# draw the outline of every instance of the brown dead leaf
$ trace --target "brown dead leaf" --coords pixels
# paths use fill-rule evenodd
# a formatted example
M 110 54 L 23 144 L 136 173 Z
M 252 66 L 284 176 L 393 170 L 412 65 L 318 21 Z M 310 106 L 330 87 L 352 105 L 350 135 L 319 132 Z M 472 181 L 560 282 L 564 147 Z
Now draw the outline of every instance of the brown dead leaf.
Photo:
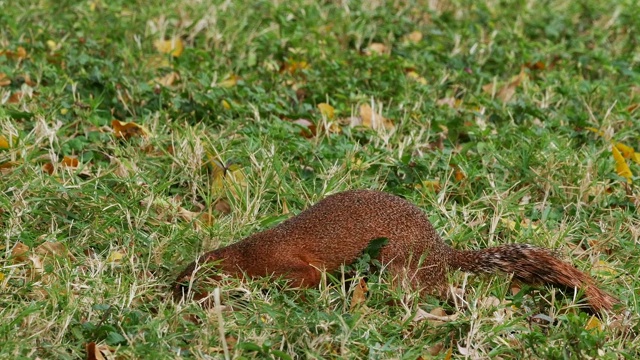
M 25 48 L 21 46 L 20 46 L 14 51 L 10 50 L 0 51 L 0 55 L 3 55 L 10 59 L 25 60 L 28 56 L 27 52 Z
M 431 324 L 435 326 L 442 324 L 446 322 L 455 321 L 459 314 L 447 315 L 444 309 L 438 307 L 433 309 L 428 313 L 422 309 L 418 309 L 418 311 L 414 317 L 412 321 L 415 322 L 426 320 Z
M 365 51 L 365 54 L 370 55 L 376 54 L 377 55 L 381 55 L 386 54 L 388 50 L 386 45 L 385 45 L 381 43 L 376 43 L 374 42 L 369 45 Z
M 21 91 L 14 91 L 10 96 L 7 101 L 7 103 L 11 104 L 15 104 L 20 102 L 24 95 Z
M 45 259 L 48 257 L 56 257 L 61 258 L 68 259 L 74 262 L 77 260 L 68 250 L 65 245 L 59 242 L 54 242 L 46 241 L 34 249 L 34 252 L 39 255 L 40 255 Z
M 406 35 L 406 40 L 413 43 L 417 43 L 421 41 L 423 37 L 423 34 L 419 31 L 414 31 Z
M 482 87 L 483 91 L 494 96 L 500 100 L 505 103 L 509 102 L 515 94 L 516 90 L 527 77 L 527 73 L 525 72 L 523 67 L 518 75 L 512 77 L 510 81 L 496 91 L 496 87 L 494 83 L 487 84 Z
M 368 291 L 368 287 L 366 281 L 361 278 L 354 290 L 351 300 L 350 306 L 350 310 L 351 310 L 362 305 L 366 302 L 366 296 Z
M 112 120 L 111 124 L 114 131 L 115 136 L 126 140 L 136 136 L 147 137 L 149 132 L 145 127 L 137 124 L 133 122 L 123 122 L 116 120 Z
M 156 77 L 153 81 L 165 87 L 170 87 L 176 82 L 180 79 L 180 77 L 178 73 L 174 71 L 169 73 L 164 76 L 157 78 Z
M 317 129 L 315 124 L 310 121 L 306 119 L 300 119 L 293 121 L 293 123 L 302 127 L 303 129 L 300 131 L 300 135 L 306 138 L 311 138 L 315 136 L 316 136 L 316 131 Z
M 114 355 L 115 350 L 104 344 L 98 346 L 95 342 L 91 342 L 86 344 L 87 360 L 116 360 L 115 353 Z
M 360 117 L 362 120 L 362 125 L 369 128 L 376 130 L 383 128 L 383 127 L 387 130 L 393 130 L 394 126 L 391 120 L 385 118 L 381 115 L 373 111 L 372 107 L 368 104 L 362 104 L 360 107 Z
M 53 175 L 55 171 L 55 167 L 50 161 L 49 163 L 45 163 L 42 167 L 42 170 L 48 174 L 51 175 Z
M 214 210 L 215 210 L 223 214 L 228 214 L 231 212 L 231 208 L 229 203 L 226 199 L 222 198 L 217 200 L 214 204 Z
M 77 158 L 77 156 L 64 156 L 60 164 L 61 166 L 71 168 L 77 168 L 79 164 L 79 162 Z
M 17 242 L 11 252 L 11 257 L 13 261 L 13 263 L 25 263 L 28 258 L 28 252 L 30 251 L 30 247 L 20 242 Z
M 11 84 L 11 79 L 4 73 L 0 72 L 0 87 L 2 87 L 7 86 Z

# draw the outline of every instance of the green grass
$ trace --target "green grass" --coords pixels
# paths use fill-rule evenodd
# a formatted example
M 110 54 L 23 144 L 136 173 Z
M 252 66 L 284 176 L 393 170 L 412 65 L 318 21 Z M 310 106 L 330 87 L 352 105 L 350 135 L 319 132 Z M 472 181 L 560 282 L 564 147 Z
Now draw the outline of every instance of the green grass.
M 639 149 L 640 110 L 632 107 L 640 102 L 640 8 L 631 0 L 537 1 L 230 1 L 35 1 L 0 1 L 0 71 L 12 82 L 0 87 L 0 136 L 13 144 L 0 155 L 0 358 L 86 358 L 86 343 L 108 344 L 118 358 L 223 358 L 222 330 L 233 358 L 449 358 L 501 358 L 636 358 L 640 352 L 638 314 L 640 166 L 629 160 L 633 184 L 616 174 L 611 140 Z M 337 275 L 318 289 L 295 291 L 261 280 L 222 284 L 222 301 L 233 306 L 233 311 L 206 310 L 192 302 L 177 304 L 170 299 L 170 285 L 182 268 L 199 254 L 274 225 L 331 193 L 354 188 L 377 188 L 403 196 L 424 209 L 445 239 L 456 248 L 480 248 L 506 243 L 529 243 L 556 249 L 561 256 L 592 275 L 625 305 L 617 314 L 603 317 L 604 330 L 585 330 L 590 315 L 575 309 L 580 299 L 552 287 L 527 287 L 513 295 L 507 275 L 491 277 L 451 274 L 451 284 L 464 290 L 464 303 L 456 305 L 389 287 L 383 278 L 370 274 L 367 303 L 351 309 L 352 288 Z M 394 124 L 392 131 L 345 125 L 362 104 L 373 104 Z M 113 119 L 145 125 L 149 136 L 121 140 L 111 131 Z M 181 37 L 186 49 L 178 58 L 157 53 L 153 41 Z M 443 307 L 451 321 L 411 321 L 419 311 L 429 311 Z M 523 70 L 526 76 L 507 103 L 500 99 L 500 90 Z M 231 164 L 238 181 L 219 182 L 213 161 Z M 304 128 L 291 121 L 305 118 L 318 126 L 315 137 L 300 136 Z M 62 243 L 71 253 L 44 254 L 42 243 Z M 335 119 L 323 118 L 316 105 L 327 102 L 335 108 Z M 181 77 L 165 88 L 153 81 L 175 71 Z M 11 256 L 17 243 L 29 246 L 31 259 Z M 63 156 L 78 156 L 78 168 L 60 166 Z M 386 53 L 367 55 L 371 43 L 385 44 Z M 214 221 L 194 220 L 187 211 L 211 214 Z M 226 199 L 231 212 L 215 210 L 219 199 Z M 424 36 L 415 43 L 405 37 L 416 30 Z M 333 123 L 341 132 L 328 132 L 322 124 Z M 603 131 L 603 137 L 587 130 L 588 126 Z M 425 80 L 417 81 L 407 74 L 412 71 Z M 15 55 L 22 46 L 28 57 Z M 53 163 L 53 176 L 43 169 Z

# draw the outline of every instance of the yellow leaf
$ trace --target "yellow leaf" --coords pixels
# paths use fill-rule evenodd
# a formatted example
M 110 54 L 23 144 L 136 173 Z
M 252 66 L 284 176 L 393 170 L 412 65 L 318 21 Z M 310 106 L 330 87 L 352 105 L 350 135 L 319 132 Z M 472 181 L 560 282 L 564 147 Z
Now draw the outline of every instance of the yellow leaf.
M 2 135 L 0 135 L 0 149 L 9 149 L 10 147 L 9 140 L 8 142 L 7 138 Z
M 132 122 L 127 123 L 116 120 L 112 120 L 112 127 L 114 131 L 115 136 L 121 138 L 126 139 L 130 139 L 131 137 L 140 136 L 144 137 L 148 136 L 149 132 L 145 127 Z
M 179 38 L 174 38 L 170 40 L 156 40 L 154 43 L 155 48 L 161 53 L 166 54 L 170 54 L 174 57 L 178 57 L 183 53 L 184 47 L 182 40 Z
M 112 251 L 109 255 L 107 259 L 107 262 L 114 263 L 114 262 L 118 262 L 122 260 L 124 256 L 121 252 L 117 251 Z
M 624 158 L 616 146 L 612 146 L 612 151 L 616 166 L 616 173 L 621 176 L 627 179 L 627 183 L 631 183 L 632 173 L 629 167 Z
M 224 190 L 228 189 L 235 194 L 236 190 L 236 186 L 240 186 L 242 188 L 246 187 L 246 182 L 243 170 L 236 164 L 223 164 L 215 159 L 209 154 L 212 177 L 211 182 L 213 193 L 220 196 L 224 195 Z
M 423 85 L 426 85 L 427 83 L 426 79 L 425 78 L 420 76 L 417 72 L 413 71 L 410 71 L 406 73 L 407 77 Z
M 604 132 L 600 130 L 593 127 L 586 127 L 585 129 L 594 133 L 600 136 L 604 137 Z
M 620 151 L 622 156 L 626 159 L 630 159 L 634 156 L 635 152 L 633 148 L 622 143 L 617 142 L 619 143 L 615 143 L 615 147 Z
M 288 61 L 290 62 L 284 64 L 282 71 L 286 71 L 292 74 L 302 70 L 308 69 L 311 66 L 305 61 Z
M 419 189 L 425 188 L 424 189 L 438 193 L 441 189 L 441 186 L 438 180 L 425 180 L 420 183 L 421 184 L 416 184 L 414 188 Z
M 0 281 L 4 280 L 4 274 L 0 272 Z
M 453 348 L 451 347 L 450 347 L 447 352 L 444 358 L 444 360 L 450 360 L 452 357 Z
M 52 40 L 48 40 L 46 41 L 47 47 L 48 47 L 50 51 L 52 51 L 56 50 L 57 46 L 56 42 Z
M 502 218 L 500 219 L 504 226 L 505 226 L 511 230 L 513 231 L 516 229 L 516 225 L 517 225 L 515 221 L 508 219 Z
M 618 275 L 618 272 L 611 266 L 606 262 L 602 260 L 600 260 L 595 264 L 593 266 L 593 270 L 600 275 L 604 277 L 613 277 Z
M 604 330 L 604 326 L 600 321 L 594 314 L 588 321 L 586 325 L 585 326 L 585 330 L 589 330 L 596 329 L 601 331 Z
M 219 86 L 222 87 L 226 88 L 230 88 L 236 85 L 240 77 L 234 74 L 230 74 L 226 79 L 218 83 Z
M 330 120 L 334 118 L 335 112 L 335 108 L 330 105 L 326 103 L 321 103 L 317 105 L 317 106 L 320 111 L 320 113 L 328 119 Z
M 224 109 L 228 110 L 231 109 L 231 106 L 228 101 L 227 101 L 223 99 L 222 101 L 221 99 L 221 105 L 222 105 Z

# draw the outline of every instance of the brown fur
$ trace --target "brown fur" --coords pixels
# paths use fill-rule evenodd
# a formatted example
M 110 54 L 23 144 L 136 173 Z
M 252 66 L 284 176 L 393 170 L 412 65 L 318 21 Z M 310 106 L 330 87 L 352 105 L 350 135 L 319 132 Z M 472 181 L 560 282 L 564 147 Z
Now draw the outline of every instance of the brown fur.
M 374 239 L 387 238 L 388 242 L 380 252 L 380 260 L 393 277 L 408 276 L 414 287 L 444 296 L 447 290 L 446 272 L 457 269 L 477 273 L 492 273 L 500 271 L 513 274 L 518 279 L 526 283 L 546 283 L 572 288 L 584 289 L 589 304 L 594 311 L 610 310 L 617 300 L 598 288 L 591 277 L 552 255 L 550 251 L 528 245 L 513 244 L 475 251 L 462 251 L 451 248 L 443 242 L 421 209 L 399 197 L 382 192 L 366 190 L 352 190 L 329 196 L 303 212 L 271 229 L 253 235 L 232 245 L 206 253 L 198 263 L 192 263 L 179 275 L 174 291 L 177 298 L 182 298 L 186 283 L 191 280 L 198 265 L 209 262 L 218 262 L 218 268 L 221 272 L 235 276 L 259 277 L 272 275 L 287 278 L 297 287 L 314 287 L 320 282 L 321 270 L 336 271 L 344 264 L 349 264 L 356 260 Z

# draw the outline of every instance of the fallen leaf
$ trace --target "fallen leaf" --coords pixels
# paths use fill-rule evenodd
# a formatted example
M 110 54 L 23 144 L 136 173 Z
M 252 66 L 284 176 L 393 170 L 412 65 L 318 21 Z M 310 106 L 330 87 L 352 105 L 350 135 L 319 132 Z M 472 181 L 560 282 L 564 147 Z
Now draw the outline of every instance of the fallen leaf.
M 439 99 L 436 101 L 436 105 L 441 106 L 448 106 L 451 108 L 455 109 L 460 107 L 462 103 L 462 99 L 457 99 L 454 97 L 448 97 L 446 98 Z
M 112 251 L 107 258 L 107 262 L 111 263 L 115 263 L 119 262 L 123 259 L 124 255 L 121 252 L 117 251 Z
M 366 302 L 366 295 L 368 291 L 367 284 L 365 280 L 361 278 L 354 290 L 351 300 L 350 306 L 350 310 L 352 310 L 357 307 L 358 307 Z
M 212 158 L 208 163 L 211 167 L 212 179 L 212 191 L 220 197 L 224 195 L 225 189 L 229 189 L 234 195 L 237 191 L 236 187 L 245 188 L 247 184 L 243 170 L 239 165 L 230 163 L 224 164 Z
M 55 171 L 55 169 L 54 165 L 50 162 L 49 163 L 45 163 L 42 167 L 42 170 L 48 174 L 51 175 L 53 175 Z
M 79 162 L 77 158 L 77 156 L 64 156 L 60 164 L 64 167 L 75 168 L 77 168 L 79 164 Z
M 222 81 L 218 83 L 218 86 L 225 88 L 230 88 L 236 85 L 240 77 L 234 74 L 230 74 Z
M 416 190 L 417 189 L 421 189 L 423 188 L 427 190 L 432 191 L 436 193 L 440 192 L 441 188 L 440 182 L 437 180 L 425 180 L 420 183 L 415 185 Z
M 70 253 L 64 244 L 57 242 L 46 241 L 34 249 L 34 252 L 44 257 L 52 256 L 61 258 L 68 259 L 75 262 L 76 258 Z
M 605 136 L 604 132 L 600 130 L 593 127 L 586 127 L 585 129 L 594 133 L 602 137 L 606 137 Z
M 22 60 L 27 58 L 28 54 L 25 48 L 21 46 L 20 46 L 15 50 L 17 51 L 5 50 L 4 52 L 0 52 L 0 55 L 5 55 L 7 58 L 14 59 Z
M 223 108 L 227 110 L 231 109 L 231 106 L 228 101 L 227 101 L 223 99 L 222 101 L 221 99 L 221 104 Z
M 1 73 L 0 71 L 0 87 L 2 87 L 7 86 L 11 84 L 11 81 L 8 76 L 4 73 Z
M 462 180 L 466 178 L 466 177 L 463 171 L 461 170 L 459 166 L 456 165 L 452 165 L 450 166 L 454 168 L 454 177 L 456 181 L 456 182 L 460 182 Z
M 593 270 L 601 276 L 610 278 L 614 277 L 618 275 L 618 272 L 610 265 L 606 262 L 602 260 L 599 260 L 598 262 L 593 265 Z
M 91 343 L 86 344 L 87 360 L 112 360 L 116 358 L 114 354 L 115 351 L 108 346 L 103 344 L 104 345 L 98 345 L 94 342 L 89 342 Z
M 517 87 L 528 77 L 523 67 L 518 75 L 511 78 L 509 82 L 500 88 L 496 94 L 495 92 L 496 88 L 494 83 L 487 84 L 482 87 L 483 91 L 493 96 L 495 93 L 495 97 L 505 103 L 509 102 L 515 94 Z
M 383 127 L 387 130 L 393 130 L 394 126 L 391 120 L 384 118 L 382 115 L 375 113 L 369 104 L 364 104 L 360 106 L 360 117 L 362 120 L 362 125 L 366 127 L 375 129 L 376 130 Z
M 529 63 L 525 63 L 525 67 L 529 68 L 529 69 L 538 71 L 543 70 L 547 67 L 546 66 L 545 63 L 541 61 L 538 61 L 534 63 L 527 62 Z
M 632 183 L 631 179 L 633 175 L 629 167 L 624 158 L 616 146 L 614 145 L 612 148 L 613 157 L 615 161 L 616 173 L 621 176 L 627 179 L 627 183 Z
M 412 70 L 406 73 L 406 74 L 408 78 L 412 80 L 417 82 L 422 85 L 426 85 L 427 83 L 426 79 L 418 74 L 418 73 Z
M 585 326 L 585 330 L 589 331 L 594 329 L 602 331 L 605 327 L 595 315 L 593 315 L 588 321 L 586 325 Z
M 157 78 L 153 79 L 155 80 L 153 81 L 163 86 L 168 87 L 172 86 L 175 82 L 179 80 L 180 78 L 179 74 L 176 72 L 170 72 L 164 76 Z
M 431 324 L 438 325 L 442 324 L 446 322 L 455 321 L 459 314 L 447 315 L 443 308 L 435 308 L 429 313 L 419 308 L 412 321 L 415 322 L 426 320 Z
M 143 126 L 139 125 L 134 122 L 123 122 L 116 120 L 112 120 L 111 124 L 114 131 L 115 136 L 119 138 L 128 139 L 137 136 L 148 137 L 149 131 Z
M 47 40 L 46 43 L 47 46 L 51 52 L 57 50 L 57 46 L 58 46 L 55 41 L 51 40 Z
M 334 119 L 335 112 L 335 108 L 330 105 L 326 103 L 321 103 L 317 105 L 317 106 L 320 111 L 321 115 L 325 117 L 330 120 Z
M 20 102 L 24 95 L 21 91 L 14 91 L 10 96 L 7 101 L 7 103 L 11 104 L 15 104 Z
M 411 42 L 413 43 L 417 43 L 421 41 L 423 37 L 423 34 L 419 31 L 414 31 L 406 35 L 406 39 Z
M 367 55 L 371 55 L 375 54 L 380 55 L 384 54 L 387 52 L 387 48 L 385 44 L 373 42 L 367 48 L 365 52 Z
M 295 61 L 291 60 L 284 63 L 282 70 L 281 68 L 281 72 L 287 72 L 293 75 L 294 74 L 300 71 L 305 70 L 310 68 L 310 65 L 305 61 Z
M 25 262 L 28 258 L 27 253 L 29 252 L 30 248 L 30 247 L 20 242 L 19 242 L 14 245 L 14 246 L 11 252 L 11 257 L 14 263 L 21 263 Z
M 184 45 L 181 39 L 175 37 L 170 40 L 158 40 L 154 41 L 154 46 L 158 52 L 165 54 L 170 54 L 174 57 L 179 57 L 182 53 L 184 49 Z
M 310 121 L 306 119 L 299 119 L 294 121 L 293 122 L 293 123 L 302 127 L 303 129 L 300 133 L 300 135 L 306 138 L 311 138 L 316 135 L 316 129 L 317 131 L 315 124 Z

